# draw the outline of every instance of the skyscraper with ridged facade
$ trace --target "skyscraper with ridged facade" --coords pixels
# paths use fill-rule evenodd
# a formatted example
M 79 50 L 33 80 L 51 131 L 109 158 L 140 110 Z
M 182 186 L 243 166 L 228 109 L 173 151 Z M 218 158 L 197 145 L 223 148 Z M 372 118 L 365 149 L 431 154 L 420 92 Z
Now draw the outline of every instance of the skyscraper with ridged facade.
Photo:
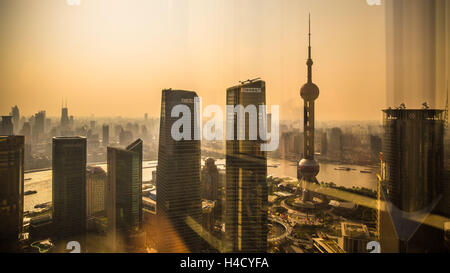
M 18 250 L 18 241 L 22 232 L 23 222 L 24 188 L 24 136 L 0 136 L 0 252 L 14 252 Z
M 133 238 L 137 236 L 141 231 L 142 219 L 142 149 L 143 143 L 141 139 L 138 139 L 125 148 L 107 147 L 107 162 L 108 166 L 107 170 L 106 199 L 106 212 L 108 219 L 108 232 L 110 244 L 114 250 L 122 250 L 134 247 Z
M 52 189 L 53 211 L 53 223 L 55 230 L 55 237 L 62 239 L 85 234 L 86 229 L 86 156 L 87 152 L 86 147 L 86 138 L 82 137 L 54 137 L 52 145 Z
M 264 114 L 259 111 L 259 106 L 266 106 L 265 82 L 261 80 L 247 82 L 227 89 L 227 106 L 233 106 L 236 110 L 238 106 L 243 106 L 242 111 L 227 113 L 227 133 L 233 131 L 232 139 L 226 139 L 226 182 L 225 231 L 224 252 L 250 252 L 263 253 L 267 251 L 268 215 L 268 192 L 266 180 L 267 176 L 267 153 L 261 149 L 261 144 L 265 142 L 259 137 L 250 140 L 251 130 L 258 132 L 260 124 L 257 120 Z M 256 117 L 251 118 L 251 113 L 246 114 L 245 109 L 249 109 L 254 106 L 257 110 Z M 245 130 L 245 139 L 239 138 L 241 128 Z M 243 121 L 245 124 L 240 123 L 239 120 Z
M 200 140 L 195 140 L 196 130 L 196 118 L 195 101 L 198 97 L 196 92 L 170 89 L 162 91 L 160 126 L 157 178 L 157 200 L 156 207 L 158 222 L 157 239 L 157 251 L 162 252 L 199 252 L 202 244 L 200 239 L 201 231 L 201 215 L 202 211 L 201 204 L 200 174 L 201 162 Z M 181 118 L 187 118 L 187 123 L 179 130 L 190 130 L 190 139 L 175 140 L 171 133 L 174 123 Z M 172 111 L 178 105 L 191 113 L 189 117 L 172 117 Z

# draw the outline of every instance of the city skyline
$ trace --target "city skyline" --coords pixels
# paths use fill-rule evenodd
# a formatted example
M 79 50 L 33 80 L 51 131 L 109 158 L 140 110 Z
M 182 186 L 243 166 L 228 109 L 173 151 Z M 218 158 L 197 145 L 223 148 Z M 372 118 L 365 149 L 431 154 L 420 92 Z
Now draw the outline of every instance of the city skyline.
M 321 0 L 140 0 L 125 4 L 125 0 L 49 0 L 42 4 L 6 0 L 0 3 L 0 34 L 8 39 L 0 39 L 0 71 L 2 96 L 0 110 L 0 252 L 39 253 L 200 253 L 256 253 L 262 257 L 267 253 L 422 253 L 450 251 L 450 130 L 448 126 L 448 94 L 443 90 L 450 66 L 448 60 L 450 0 L 333 1 Z M 178 268 L 190 267 L 189 258 L 180 262 Z

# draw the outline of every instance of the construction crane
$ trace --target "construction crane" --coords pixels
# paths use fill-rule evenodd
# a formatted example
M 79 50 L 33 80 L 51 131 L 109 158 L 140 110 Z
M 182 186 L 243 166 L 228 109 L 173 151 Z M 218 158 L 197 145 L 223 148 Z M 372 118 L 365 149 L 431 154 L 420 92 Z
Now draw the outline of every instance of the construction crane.
M 251 83 L 257 80 L 258 80 L 262 79 L 259 77 L 258 78 L 250 79 L 249 79 L 245 81 L 239 81 L 240 84 Z

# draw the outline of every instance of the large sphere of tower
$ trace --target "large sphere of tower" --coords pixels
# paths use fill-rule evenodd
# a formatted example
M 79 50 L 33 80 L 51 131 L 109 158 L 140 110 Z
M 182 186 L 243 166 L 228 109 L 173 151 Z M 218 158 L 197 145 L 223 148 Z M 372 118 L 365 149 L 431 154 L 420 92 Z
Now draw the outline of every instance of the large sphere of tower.
M 309 101 L 318 99 L 319 93 L 319 88 L 314 83 L 310 82 L 308 82 L 301 87 L 300 92 L 301 97 L 305 100 L 309 100 Z
M 302 177 L 307 180 L 311 180 L 319 174 L 320 167 L 316 160 L 312 159 L 307 159 L 303 158 L 298 164 L 298 170 Z

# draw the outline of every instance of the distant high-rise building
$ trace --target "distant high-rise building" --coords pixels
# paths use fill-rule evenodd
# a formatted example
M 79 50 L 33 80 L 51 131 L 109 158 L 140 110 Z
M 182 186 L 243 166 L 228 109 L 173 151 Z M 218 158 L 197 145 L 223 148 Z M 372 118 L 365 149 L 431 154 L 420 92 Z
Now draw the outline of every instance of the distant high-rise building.
M 195 120 L 199 117 L 194 114 L 200 110 L 195 108 L 195 101 L 198 97 L 195 92 L 169 89 L 162 91 L 160 127 L 157 178 L 157 199 L 158 235 L 157 248 L 159 252 L 199 252 L 202 245 L 200 237 L 201 233 L 202 205 L 201 200 L 200 177 L 201 159 L 200 140 L 195 140 L 196 131 Z M 191 115 L 188 120 L 190 126 L 183 126 L 183 131 L 190 127 L 191 139 L 175 140 L 171 134 L 173 124 L 179 119 L 171 116 L 172 109 L 178 105 L 187 106 Z
M 66 107 L 62 107 L 61 112 L 61 118 L 60 123 L 61 129 L 65 130 L 69 129 L 70 125 L 70 122 L 68 114 L 68 110 L 67 105 Z
M 86 204 L 87 212 L 87 218 L 98 216 L 97 215 L 105 211 L 105 191 L 107 175 L 105 171 L 101 167 L 95 166 L 88 166 L 86 172 L 86 196 L 87 206 Z
M 310 28 L 311 24 L 309 24 L 309 35 L 308 58 L 307 62 L 308 70 L 308 79 L 307 83 L 303 85 L 300 91 L 300 94 L 304 101 L 304 150 L 303 159 L 298 164 L 298 171 L 299 177 L 297 178 L 301 181 L 303 193 L 302 198 L 303 202 L 308 202 L 312 201 L 312 194 L 307 188 L 309 183 L 317 183 L 316 177 L 319 172 L 319 165 L 314 158 L 315 148 L 315 101 L 319 95 L 319 88 L 312 81 L 312 69 L 313 61 L 311 55 L 311 35 Z
M 50 131 L 51 129 L 51 123 L 52 125 L 51 120 L 50 118 L 46 118 L 45 121 L 45 125 L 44 127 L 46 132 Z
M 252 117 L 244 111 L 237 110 L 232 113 L 227 113 L 227 132 L 233 129 L 233 140 L 226 140 L 226 191 L 225 231 L 224 252 L 257 252 L 262 253 L 267 251 L 268 215 L 268 192 L 266 180 L 267 176 L 267 161 L 266 152 L 260 149 L 264 142 L 259 135 L 254 141 L 249 138 L 250 130 L 255 130 L 259 132 L 259 119 L 262 115 L 259 106 L 265 106 L 266 100 L 265 82 L 261 80 L 254 80 L 227 89 L 227 106 L 235 106 L 241 105 L 245 108 L 253 105 L 257 109 L 256 117 Z M 245 130 L 245 140 L 239 140 L 238 128 Z M 246 124 L 240 124 L 238 120 L 243 120 Z M 258 123 L 250 125 L 251 121 Z
M 343 150 L 343 134 L 341 129 L 336 127 L 331 129 L 330 134 L 329 140 L 328 155 L 330 159 L 337 160 L 341 159 Z
M 32 141 L 31 137 L 32 135 L 31 130 L 31 126 L 29 122 L 24 122 L 23 125 L 22 129 L 22 133 L 25 139 L 25 143 L 28 144 L 30 144 Z
M 45 131 L 45 126 L 46 112 L 44 111 L 40 111 L 34 115 L 34 122 L 32 132 L 33 141 L 36 143 L 40 141 L 40 140 L 43 136 Z
M 14 127 L 12 121 L 13 116 L 2 116 L 2 121 L 0 125 L 0 135 L 9 136 L 14 134 Z
M 103 125 L 102 130 L 102 142 L 103 146 L 108 146 L 109 144 L 109 125 L 105 125 L 107 124 Z
M 108 147 L 107 158 L 108 169 L 107 167 L 108 177 L 106 191 L 106 209 L 108 221 L 108 230 L 110 238 L 109 240 L 111 244 L 116 250 L 119 249 L 130 247 L 130 239 L 139 232 L 142 224 L 142 140 L 138 139 L 124 149 L 113 147 Z
M 53 155 L 52 166 L 53 173 L 52 178 L 53 221 L 57 238 L 65 238 L 76 235 L 84 234 L 86 227 L 86 142 L 86 138 L 82 137 L 53 137 L 52 151 Z
M 328 143 L 327 132 L 322 132 L 321 139 L 321 154 L 322 156 L 326 156 L 328 151 Z
M 443 196 L 443 189 L 448 181 L 444 174 L 444 148 L 443 144 L 444 126 L 444 111 L 433 109 L 388 109 L 384 111 L 384 133 L 382 145 L 382 151 L 381 180 L 379 184 L 379 192 L 378 227 L 382 252 L 441 252 L 444 241 L 444 219 L 449 216 L 447 211 L 442 211 L 440 204 L 449 197 Z M 446 217 L 433 217 L 432 215 L 440 215 Z
M 209 158 L 205 161 L 205 165 L 203 168 L 201 173 L 202 199 L 211 200 L 216 201 L 214 200 L 218 200 L 219 177 L 219 172 L 217 167 L 213 158 Z
M 13 124 L 16 131 L 19 130 L 21 124 L 20 123 L 20 114 L 18 106 L 17 105 L 13 107 L 12 108 L 10 114 L 13 118 L 12 119 Z
M 14 252 L 18 251 L 18 241 L 22 232 L 23 220 L 24 188 L 24 136 L 0 136 L 0 252 Z

